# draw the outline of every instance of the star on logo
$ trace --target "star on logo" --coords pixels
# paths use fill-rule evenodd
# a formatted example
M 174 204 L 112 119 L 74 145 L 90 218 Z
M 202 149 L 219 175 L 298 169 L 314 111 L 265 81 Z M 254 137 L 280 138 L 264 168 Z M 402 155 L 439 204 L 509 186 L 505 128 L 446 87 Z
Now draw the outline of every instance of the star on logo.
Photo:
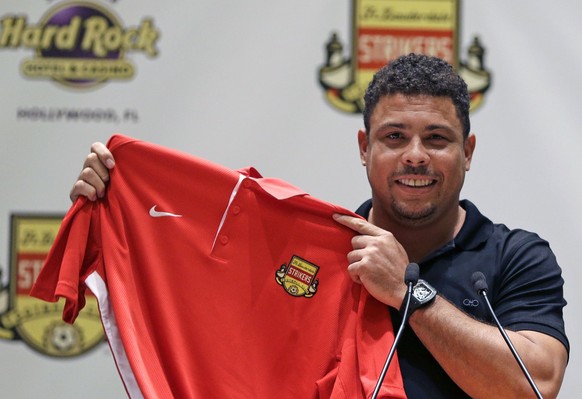
M 149 215 L 152 217 L 156 218 L 161 217 L 182 217 L 182 215 L 174 214 L 174 213 L 158 211 L 155 209 L 157 205 L 154 205 L 149 211 Z

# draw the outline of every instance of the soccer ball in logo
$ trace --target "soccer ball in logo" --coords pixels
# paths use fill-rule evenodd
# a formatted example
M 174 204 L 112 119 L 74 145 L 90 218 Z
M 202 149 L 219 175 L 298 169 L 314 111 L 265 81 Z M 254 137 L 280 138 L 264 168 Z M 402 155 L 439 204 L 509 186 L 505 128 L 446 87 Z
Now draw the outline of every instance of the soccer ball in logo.
M 44 340 L 45 346 L 64 354 L 77 350 L 82 346 L 82 334 L 79 328 L 74 325 L 68 324 L 61 321 L 56 321 L 49 326 L 46 330 Z

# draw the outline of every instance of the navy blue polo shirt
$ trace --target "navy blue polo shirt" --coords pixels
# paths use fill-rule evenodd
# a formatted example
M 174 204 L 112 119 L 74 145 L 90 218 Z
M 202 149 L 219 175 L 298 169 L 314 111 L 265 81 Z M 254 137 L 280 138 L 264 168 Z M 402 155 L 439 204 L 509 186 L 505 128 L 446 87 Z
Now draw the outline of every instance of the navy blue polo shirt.
M 494 323 L 482 298 L 473 288 L 471 277 L 475 271 L 481 271 L 485 276 L 489 288 L 488 296 L 500 322 L 508 330 L 530 330 L 545 333 L 561 341 L 569 352 L 569 343 L 565 333 L 562 310 L 566 303 L 563 294 L 563 281 L 560 268 L 548 243 L 536 234 L 522 230 L 510 230 L 505 225 L 493 223 L 479 212 L 470 201 L 464 200 L 459 203 L 466 212 L 465 222 L 457 235 L 453 240 L 420 261 L 420 277 L 436 288 L 439 294 L 459 308 L 478 319 L 490 323 Z M 410 328 L 406 326 L 398 347 L 398 355 L 406 393 L 409 399 L 426 398 L 470 398 L 448 376 Z M 357 209 L 356 213 L 367 218 L 373 203 L 369 199 Z M 395 329 L 402 323 L 397 310 L 389 308 Z

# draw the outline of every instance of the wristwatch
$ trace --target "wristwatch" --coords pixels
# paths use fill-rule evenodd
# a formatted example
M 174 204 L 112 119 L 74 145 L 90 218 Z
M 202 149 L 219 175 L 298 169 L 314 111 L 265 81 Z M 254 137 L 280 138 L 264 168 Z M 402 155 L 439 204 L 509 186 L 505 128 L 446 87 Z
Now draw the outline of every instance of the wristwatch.
M 413 312 L 422 307 L 427 305 L 433 301 L 437 294 L 437 290 L 425 281 L 420 278 L 414 286 L 413 286 L 410 304 L 408 313 L 409 317 Z M 403 316 L 406 305 L 406 297 L 405 297 L 402 304 L 400 310 L 400 312 Z

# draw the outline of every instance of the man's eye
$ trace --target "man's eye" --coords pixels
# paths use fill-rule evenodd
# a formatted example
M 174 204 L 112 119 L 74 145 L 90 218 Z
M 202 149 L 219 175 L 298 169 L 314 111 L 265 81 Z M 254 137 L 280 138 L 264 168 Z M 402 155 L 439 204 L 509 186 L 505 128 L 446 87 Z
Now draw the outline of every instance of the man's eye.
M 447 139 L 443 136 L 438 134 L 434 134 L 430 136 L 430 139 L 433 140 L 445 140 Z
M 402 134 L 397 132 L 393 132 L 395 133 L 390 133 L 385 136 L 389 139 L 398 139 L 402 137 Z

